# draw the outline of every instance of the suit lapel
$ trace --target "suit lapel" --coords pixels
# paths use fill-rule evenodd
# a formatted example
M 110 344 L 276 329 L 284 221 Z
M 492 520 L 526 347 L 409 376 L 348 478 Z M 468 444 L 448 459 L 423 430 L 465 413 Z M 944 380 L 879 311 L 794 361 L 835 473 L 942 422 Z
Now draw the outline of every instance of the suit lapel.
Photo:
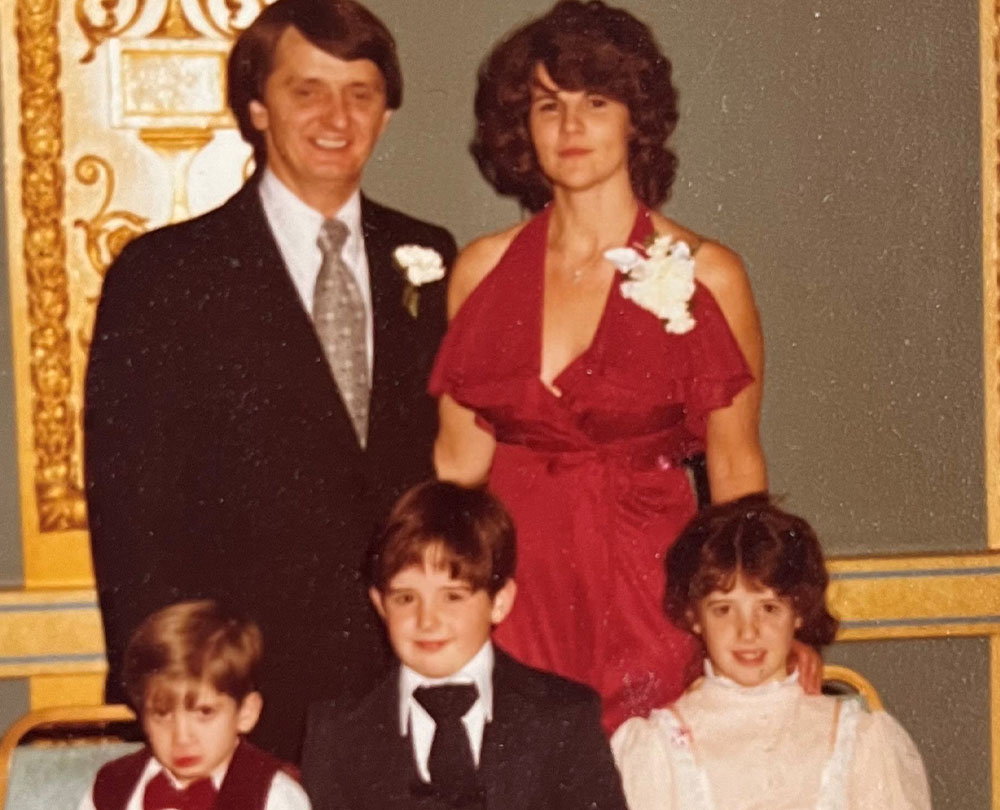
M 270 342 L 278 362 L 300 389 L 305 400 L 311 401 L 321 416 L 334 415 L 338 422 L 338 431 L 354 438 L 354 429 L 312 323 L 311 317 L 304 308 L 286 267 L 265 215 L 256 182 L 248 182 L 232 200 L 233 216 L 234 251 L 241 251 L 240 265 L 247 271 L 243 280 L 248 287 L 244 292 L 253 299 L 249 305 L 261 313 L 262 327 L 271 332 Z
M 494 683 L 493 720 L 487 725 L 484 736 L 480 768 L 487 793 L 486 807 L 490 810 L 515 807 L 526 808 L 533 806 L 531 799 L 538 790 L 539 764 L 544 760 L 543 741 L 538 733 L 531 733 L 534 726 L 531 721 L 537 716 L 538 708 L 522 689 L 515 663 L 497 648 L 493 677 Z
M 351 726 L 356 733 L 348 748 L 357 754 L 348 759 L 354 772 L 350 775 L 356 786 L 361 786 L 365 794 L 377 799 L 379 808 L 406 810 L 421 806 L 431 798 L 415 795 L 413 788 L 419 782 L 409 737 L 399 734 L 398 682 L 399 672 L 398 666 L 365 701 L 362 707 L 351 719 Z
M 403 280 L 392 256 L 399 235 L 391 232 L 378 206 L 362 196 L 362 224 L 369 267 L 372 295 L 374 338 L 374 358 L 369 431 L 369 448 L 375 443 L 373 437 L 389 411 L 398 381 L 406 378 L 405 370 L 400 367 L 407 354 L 399 349 L 405 346 L 412 329 L 411 319 L 402 304 Z

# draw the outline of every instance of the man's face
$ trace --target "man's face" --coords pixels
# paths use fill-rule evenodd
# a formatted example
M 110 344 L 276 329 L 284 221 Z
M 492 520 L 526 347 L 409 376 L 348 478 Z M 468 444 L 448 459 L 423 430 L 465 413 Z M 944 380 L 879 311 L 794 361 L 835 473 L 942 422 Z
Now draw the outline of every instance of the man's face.
M 142 711 L 142 726 L 154 755 L 163 766 L 168 769 L 182 786 L 200 778 L 209 776 L 232 756 L 241 735 L 247 733 L 255 726 L 261 709 L 260 693 L 250 693 L 240 704 L 231 696 L 220 692 L 207 682 L 198 683 L 155 676 L 147 684 L 145 701 Z
M 492 598 L 484 589 L 473 589 L 467 581 L 453 578 L 447 569 L 435 566 L 431 557 L 427 556 L 423 565 L 413 565 L 405 568 L 390 579 L 385 594 L 374 588 L 369 592 L 373 602 L 386 625 L 391 645 L 401 662 L 425 677 L 438 678 L 451 676 L 473 658 L 490 636 L 492 626 L 503 620 L 511 608 L 515 592 L 514 581 L 508 581 Z
M 344 61 L 311 44 L 295 27 L 288 27 L 278 40 L 271 73 L 266 81 L 262 99 L 250 101 L 249 110 L 252 125 L 265 136 L 268 165 L 277 177 L 307 204 L 330 216 L 359 185 L 363 169 L 392 113 L 387 109 L 384 77 L 372 61 L 365 59 Z

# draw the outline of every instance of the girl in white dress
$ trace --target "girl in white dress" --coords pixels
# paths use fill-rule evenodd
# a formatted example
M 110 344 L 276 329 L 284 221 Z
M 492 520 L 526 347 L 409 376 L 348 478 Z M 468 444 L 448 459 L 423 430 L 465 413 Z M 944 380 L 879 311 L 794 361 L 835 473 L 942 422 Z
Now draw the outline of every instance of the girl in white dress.
M 868 712 L 855 700 L 805 695 L 795 673 L 786 673 L 786 660 L 794 638 L 818 648 L 832 641 L 838 624 L 826 609 L 825 592 L 828 579 L 819 543 L 808 523 L 775 507 L 764 494 L 710 507 L 694 518 L 668 553 L 665 609 L 670 620 L 699 637 L 706 651 L 705 674 L 675 704 L 652 712 L 648 718 L 632 718 L 618 729 L 611 741 L 631 810 L 930 810 L 928 783 L 920 756 L 904 728 L 885 712 Z

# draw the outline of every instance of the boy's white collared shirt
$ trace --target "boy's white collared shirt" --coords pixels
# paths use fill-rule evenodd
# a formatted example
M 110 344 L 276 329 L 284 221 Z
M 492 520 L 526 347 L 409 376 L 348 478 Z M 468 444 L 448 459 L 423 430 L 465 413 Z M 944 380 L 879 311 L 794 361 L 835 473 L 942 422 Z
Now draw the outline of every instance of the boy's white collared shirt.
M 277 771 L 272 781 L 265 804 L 265 810 L 310 810 L 310 804 L 302 787 L 293 779 L 282 771 Z M 178 787 L 177 779 L 155 758 L 151 756 L 144 769 L 126 805 L 124 810 L 143 810 L 145 789 L 147 784 L 162 771 L 166 772 L 168 778 L 174 786 Z M 229 767 L 229 760 L 214 770 L 211 776 L 212 784 L 219 790 Z M 93 791 L 91 787 L 78 805 L 78 810 L 96 810 L 93 800 Z
M 314 292 L 323 257 L 316 241 L 325 217 L 301 200 L 267 168 L 261 178 L 258 189 L 264 213 L 294 286 L 307 313 L 311 313 Z M 364 301 L 367 318 L 366 350 L 371 374 L 373 357 L 373 314 L 370 276 L 362 229 L 360 191 L 356 190 L 334 216 L 348 226 L 348 235 L 340 255 L 354 278 Z
M 462 719 L 468 735 L 475 763 L 478 767 L 486 724 L 492 720 L 493 704 L 493 672 L 495 656 L 491 642 L 487 641 L 475 656 L 454 674 L 445 678 L 428 678 L 401 664 L 399 698 L 400 735 L 405 737 L 409 729 L 418 773 L 423 781 L 430 782 L 430 776 L 427 764 L 436 727 L 434 721 L 424 708 L 413 697 L 414 691 L 421 686 L 434 686 L 456 683 L 476 684 L 479 693 L 476 701 Z

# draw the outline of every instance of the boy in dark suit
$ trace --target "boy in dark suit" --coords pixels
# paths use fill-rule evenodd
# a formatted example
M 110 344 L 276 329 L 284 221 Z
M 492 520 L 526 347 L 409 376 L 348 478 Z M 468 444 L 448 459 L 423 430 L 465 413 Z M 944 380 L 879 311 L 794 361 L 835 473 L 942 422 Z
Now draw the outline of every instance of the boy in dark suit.
M 124 678 L 130 701 L 140 720 L 148 743 L 146 748 L 103 765 L 78 810 L 310 810 L 308 799 L 294 777 L 292 767 L 241 739 L 254 728 L 263 705 L 255 682 L 261 655 L 261 633 L 255 624 L 223 610 L 211 599 L 173 604 L 148 617 L 133 635 L 125 652 Z
M 303 778 L 315 810 L 374 810 L 463 807 L 493 810 L 625 810 L 620 781 L 601 730 L 599 697 L 589 688 L 517 663 L 490 642 L 491 627 L 508 615 L 515 596 L 515 532 L 510 518 L 499 502 L 486 492 L 435 481 L 419 485 L 400 498 L 369 554 L 370 597 L 384 623 L 400 665 L 359 703 L 345 707 L 328 700 L 311 707 L 303 756 Z

